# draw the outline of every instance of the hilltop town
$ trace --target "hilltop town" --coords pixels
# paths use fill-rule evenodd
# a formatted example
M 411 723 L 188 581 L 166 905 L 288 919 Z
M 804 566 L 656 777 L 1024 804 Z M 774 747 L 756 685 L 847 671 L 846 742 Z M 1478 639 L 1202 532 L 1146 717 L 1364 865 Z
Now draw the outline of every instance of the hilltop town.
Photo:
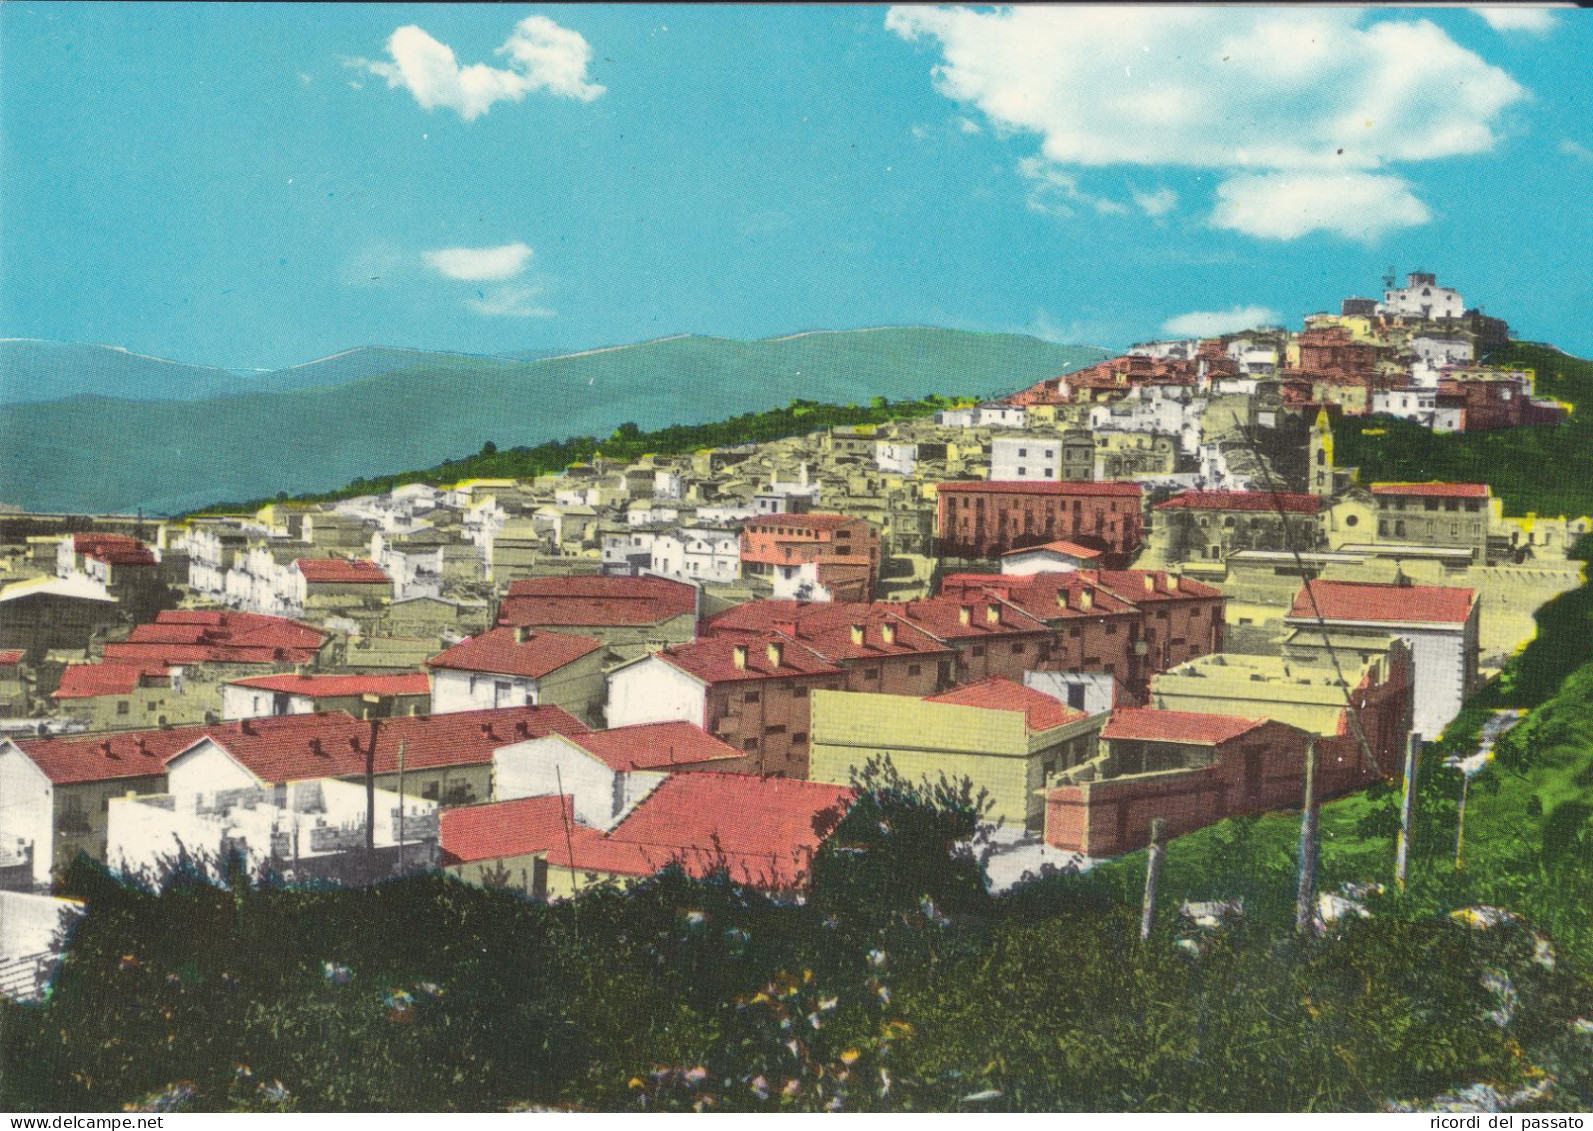
M 285 877 L 358 883 L 428 868 L 554 900 L 599 883 L 629 883 L 674 862 L 776 892 L 796 892 L 864 766 L 885 757 L 907 778 L 966 778 L 988 793 L 1004 876 L 1049 863 L 1083 866 L 1144 847 L 1157 820 L 1175 837 L 1239 813 L 1300 806 L 1307 776 L 1320 800 L 1396 775 L 1412 734 L 1431 741 L 1533 635 L 1538 607 L 1585 580 L 1571 547 L 1593 528 L 1588 516 L 1512 514 L 1484 481 L 1369 482 L 1335 459 L 1335 426 L 1397 417 L 1438 434 L 1553 424 L 1570 410 L 1537 390 L 1533 370 L 1488 364 L 1510 330 L 1421 272 L 1292 330 L 1264 327 L 1208 339 L 1153 342 L 985 403 L 952 403 L 935 415 L 687 453 L 587 461 L 539 478 L 423 483 L 330 503 L 276 502 L 250 513 L 185 517 L 6 515 L 0 614 L 0 887 L 39 893 L 80 853 L 132 874 L 157 875 L 183 852 Z

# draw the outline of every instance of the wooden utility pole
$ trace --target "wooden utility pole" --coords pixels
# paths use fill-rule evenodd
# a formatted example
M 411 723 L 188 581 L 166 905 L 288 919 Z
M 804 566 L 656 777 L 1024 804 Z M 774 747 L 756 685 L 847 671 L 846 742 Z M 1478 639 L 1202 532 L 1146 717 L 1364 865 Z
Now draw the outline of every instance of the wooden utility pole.
M 1454 870 L 1458 872 L 1462 866 L 1462 852 L 1464 840 L 1464 827 L 1466 804 L 1469 788 L 1469 776 L 1462 767 L 1462 788 L 1459 801 L 1454 861 Z
M 569 869 L 572 888 L 571 894 L 573 934 L 576 942 L 579 942 L 578 894 L 579 894 L 573 851 L 573 843 L 570 825 L 569 814 L 565 808 L 565 795 L 562 786 L 562 774 L 559 766 L 555 763 L 556 782 L 559 792 L 559 801 L 569 859 Z M 573 796 L 571 802 L 573 808 Z
M 1307 741 L 1304 772 L 1304 791 L 1298 853 L 1296 932 L 1303 933 L 1310 929 L 1314 916 L 1317 857 L 1317 832 L 1318 816 L 1315 792 L 1316 749 L 1315 740 Z
M 1165 825 L 1163 818 L 1153 818 L 1150 825 L 1146 872 L 1139 937 L 1143 941 L 1149 938 L 1154 919 L 1157 885 L 1165 851 L 1163 840 Z
M 1404 775 L 1400 822 L 1396 845 L 1395 879 L 1397 887 L 1403 892 L 1407 885 L 1410 845 L 1412 834 L 1421 741 L 1420 734 L 1412 732 L 1408 737 L 1404 766 Z
M 405 766 L 405 742 L 401 739 L 397 754 L 399 807 L 397 832 L 398 844 L 398 875 L 404 875 L 405 841 L 405 786 L 404 782 Z
M 374 858 L 375 838 L 375 752 L 378 733 L 379 719 L 373 715 L 370 720 L 370 730 L 368 743 L 366 749 L 366 765 L 365 769 L 367 810 L 366 837 L 366 848 L 368 857 Z

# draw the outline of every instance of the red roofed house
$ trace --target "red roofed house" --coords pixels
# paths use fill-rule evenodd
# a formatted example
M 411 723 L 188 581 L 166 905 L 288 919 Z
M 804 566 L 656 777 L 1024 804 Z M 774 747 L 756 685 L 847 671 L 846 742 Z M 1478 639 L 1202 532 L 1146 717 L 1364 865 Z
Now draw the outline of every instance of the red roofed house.
M 1303 775 L 1307 751 L 1317 751 L 1313 734 L 1281 722 L 1221 715 L 1137 708 L 1115 710 L 1100 733 L 1102 752 L 1094 764 L 1077 768 L 1071 777 L 1048 793 L 1045 800 L 1045 843 L 1092 857 L 1113 857 L 1142 848 L 1148 843 L 1151 820 L 1160 818 L 1166 822 L 1166 836 L 1178 836 L 1239 813 L 1300 805 L 1303 797 Z M 1325 798 L 1366 783 L 1370 772 L 1358 761 L 1341 762 L 1317 750 L 1318 766 L 1315 788 Z
M 742 526 L 740 556 L 744 573 L 772 579 L 775 597 L 852 602 L 871 600 L 880 569 L 879 532 L 867 521 L 838 514 L 809 513 L 805 514 L 780 513 L 750 519 Z
M 300 558 L 293 561 L 293 599 L 303 615 L 320 616 L 346 614 L 358 611 L 380 611 L 390 604 L 393 596 L 393 585 L 388 575 L 372 561 L 335 558 L 316 559 Z
M 181 796 L 329 778 L 363 783 L 370 764 L 377 789 L 397 790 L 403 751 L 403 794 L 436 801 L 445 806 L 471 804 L 491 796 L 493 756 L 497 750 L 556 733 L 582 733 L 586 727 L 563 710 L 549 705 L 426 716 L 403 716 L 365 720 L 338 713 L 247 719 L 205 728 L 199 737 L 169 759 L 167 792 Z
M 614 726 L 676 719 L 693 723 L 756 759 L 758 773 L 806 777 L 810 692 L 820 688 L 875 691 L 888 694 L 923 696 L 952 685 L 957 653 L 943 641 L 899 616 L 900 606 L 889 603 L 807 603 L 791 601 L 756 601 L 732 608 L 707 622 L 697 643 L 672 648 L 609 672 L 608 721 Z
M 1315 550 L 1326 546 L 1323 501 L 1318 495 L 1260 491 L 1185 491 L 1153 507 L 1150 540 L 1165 562 L 1225 562 L 1231 553 L 1244 550 Z
M 494 754 L 494 800 L 504 800 L 560 793 L 572 796 L 575 811 L 583 825 L 608 830 L 671 773 L 705 771 L 745 773 L 756 771 L 756 757 L 714 738 L 692 723 L 676 721 L 633 725 L 609 730 L 570 734 L 554 734 L 501 749 Z
M 1003 575 L 1025 575 L 1042 572 L 1065 572 L 1097 564 L 1102 556 L 1102 551 L 1061 540 L 1042 545 L 1009 551 L 1001 556 L 1001 571 Z
M 871 760 L 884 756 L 909 781 L 967 778 L 988 792 L 993 803 L 991 818 L 1039 832 L 1044 818 L 1043 790 L 1061 771 L 1095 758 L 1096 736 L 1106 716 L 1088 716 L 1043 693 L 1004 679 L 990 679 L 922 699 L 826 690 L 814 695 L 812 723 L 814 737 L 808 774 L 815 780 L 845 784 Z
M 222 716 L 223 720 L 343 711 L 355 717 L 406 715 L 429 713 L 431 695 L 429 675 L 423 671 L 398 674 L 339 674 L 313 675 L 301 673 L 251 677 L 228 682 L 222 689 Z
M 434 714 L 536 704 L 554 704 L 592 724 L 601 720 L 604 695 L 603 665 L 606 653 L 600 641 L 590 637 L 517 626 L 496 628 L 465 640 L 426 661 L 432 672 L 432 710 Z
M 941 556 L 966 559 L 994 559 L 1009 551 L 1064 539 L 1104 550 L 1111 564 L 1123 565 L 1138 548 L 1142 538 L 1142 488 L 1135 482 L 1003 482 L 971 481 L 938 484 L 937 538 Z
M 512 582 L 498 610 L 497 624 L 574 633 L 599 640 L 619 656 L 627 659 L 695 639 L 699 589 L 686 583 L 657 577 L 573 576 L 524 579 Z
M 442 814 L 443 865 L 450 871 L 476 881 L 521 888 L 546 899 L 565 898 L 594 884 L 635 882 L 674 864 L 699 877 L 723 870 L 734 883 L 782 893 L 805 888 L 815 853 L 842 819 L 853 798 L 851 789 L 821 783 L 735 774 L 670 774 L 607 833 L 571 820 L 574 806 L 556 795 L 507 801 Z
M 56 869 L 67 867 L 80 851 L 103 861 L 107 842 L 106 812 L 110 799 L 128 792 L 151 793 L 165 789 L 165 758 L 204 736 L 201 728 L 178 728 L 106 735 L 27 739 L 0 739 L 0 856 L 31 860 L 31 885 L 47 888 Z
M 61 542 L 57 554 L 57 576 L 64 579 L 79 575 L 94 581 L 122 603 L 125 610 L 137 620 L 152 616 L 160 609 L 167 592 L 161 573 L 159 554 L 134 537 L 117 533 L 91 532 L 70 535 Z
M 1285 655 L 1316 664 L 1330 664 L 1329 651 L 1361 661 L 1374 653 L 1386 652 L 1391 639 L 1401 639 L 1411 648 L 1415 699 L 1413 729 L 1429 741 L 1437 738 L 1478 686 L 1479 600 L 1472 589 L 1389 584 L 1313 581 L 1301 588 L 1284 622 L 1289 632 L 1284 642 Z
M 1434 483 L 1375 483 L 1370 487 L 1377 518 L 1376 541 L 1381 544 L 1430 546 L 1468 550 L 1471 564 L 1486 564 L 1491 493 L 1486 484 Z

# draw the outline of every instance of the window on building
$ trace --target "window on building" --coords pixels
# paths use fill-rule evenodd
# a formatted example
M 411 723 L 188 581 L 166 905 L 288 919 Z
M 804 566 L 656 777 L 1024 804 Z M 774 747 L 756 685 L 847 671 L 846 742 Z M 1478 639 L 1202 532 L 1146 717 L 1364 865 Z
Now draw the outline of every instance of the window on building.
M 807 698 L 810 690 L 806 687 L 797 687 L 792 689 L 791 694 L 793 698 Z
M 117 702 L 117 715 L 123 715 L 128 714 L 130 710 L 130 706 L 127 700 L 122 700 Z
M 908 664 L 906 671 L 907 676 L 911 677 L 918 676 L 921 672 L 921 665 L 917 664 Z
M 757 691 L 750 691 L 743 694 L 743 703 L 756 703 L 760 701 L 761 693 Z
M 1116 635 L 1118 627 L 1115 622 L 1108 622 L 1105 626 L 1105 633 L 1108 635 Z
M 863 668 L 862 674 L 862 678 L 867 681 L 877 681 L 880 677 L 880 668 L 873 666 Z
M 743 741 L 743 747 L 744 751 L 757 751 L 759 743 L 758 738 L 749 738 Z
M 1025 644 L 1021 642 L 1016 642 L 1011 645 L 1011 654 L 1016 655 L 1024 654 L 1025 650 Z
M 808 736 L 807 732 L 793 732 L 791 739 L 792 745 L 805 745 L 808 741 Z
M 976 657 L 983 657 L 985 654 L 985 647 L 982 645 L 974 645 L 971 649 L 972 656 Z
M 773 724 L 765 727 L 763 732 L 767 735 L 785 734 L 787 727 L 783 724 Z

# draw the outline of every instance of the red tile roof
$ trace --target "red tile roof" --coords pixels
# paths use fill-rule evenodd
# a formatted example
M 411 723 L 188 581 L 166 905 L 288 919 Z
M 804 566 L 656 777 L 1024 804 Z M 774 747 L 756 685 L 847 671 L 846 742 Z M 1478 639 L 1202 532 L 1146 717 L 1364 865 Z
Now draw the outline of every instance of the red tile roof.
M 500 627 L 467 639 L 426 661 L 429 667 L 540 678 L 602 648 L 601 642 L 590 637 L 546 631 L 532 631 L 524 641 L 517 640 L 518 628 Z
M 1128 481 L 1030 482 L 1026 481 L 946 481 L 937 485 L 940 493 L 986 493 L 1051 495 L 1067 497 L 1078 496 L 1084 497 L 1097 496 L 1128 497 L 1138 499 L 1143 493 L 1140 483 Z
M 802 887 L 822 837 L 815 825 L 830 831 L 850 805 L 854 792 L 848 787 L 806 781 L 731 774 L 672 774 L 607 835 L 590 832 L 575 839 L 574 867 L 633 875 L 649 874 L 677 860 L 692 875 L 706 875 L 723 862 L 733 882 L 776 890 Z M 549 866 L 567 866 L 573 862 L 565 846 L 557 842 L 548 854 Z
M 1103 551 L 1063 540 L 1059 540 L 1041 545 L 1031 546 L 1004 552 L 1002 556 L 1007 557 L 1044 551 L 1048 551 L 1088 561 L 1102 556 Z
M 385 696 L 412 696 L 429 694 L 430 678 L 424 671 L 391 675 L 376 674 L 328 675 L 285 674 L 244 678 L 228 682 L 234 686 L 285 693 L 315 698 L 356 696 L 366 694 Z
M 540 626 L 645 626 L 696 612 L 696 589 L 690 585 L 666 579 L 596 576 L 590 577 L 536 578 L 513 582 L 499 610 L 498 623 Z
M 1315 620 L 1319 611 L 1322 618 L 1329 621 L 1362 621 L 1396 623 L 1461 624 L 1466 622 L 1475 603 L 1475 591 L 1468 588 L 1417 586 L 1354 582 L 1313 581 L 1305 584 L 1297 594 L 1288 617 Z
M 486 804 L 442 809 L 439 814 L 439 841 L 444 864 L 464 863 L 541 853 L 564 840 L 567 832 L 576 829 L 572 797 L 548 795 Z
M 658 658 L 706 683 L 770 679 L 808 678 L 843 674 L 843 669 L 829 662 L 813 650 L 772 630 L 749 631 L 728 629 L 716 630 L 693 643 L 668 648 L 656 653 Z M 778 668 L 769 661 L 768 645 L 772 643 L 780 645 L 780 662 Z M 746 648 L 746 665 L 739 669 L 734 662 L 736 647 Z
M 24 650 L 16 649 L 18 650 L 0 650 L 0 667 L 17 665 L 21 662 L 25 654 Z
M 1007 679 L 993 678 L 960 687 L 926 698 L 925 702 L 949 704 L 1005 711 L 1019 711 L 1025 714 L 1027 728 L 1032 732 L 1047 730 L 1086 718 L 1085 713 L 1068 707 L 1050 696 Z
M 204 662 L 269 663 L 310 663 L 328 636 L 323 631 L 292 620 L 256 614 L 210 610 L 162 611 L 153 623 L 134 626 L 125 643 L 106 644 L 103 657 L 149 663 L 182 664 Z
M 835 664 L 845 660 L 878 659 L 900 655 L 946 653 L 949 649 L 924 631 L 901 622 L 899 605 L 887 602 L 860 603 L 808 602 L 789 600 L 760 600 L 733 607 L 713 618 L 702 628 L 705 635 L 732 630 L 759 632 L 777 632 Z M 853 642 L 852 626 L 863 628 L 862 644 Z M 884 638 L 885 626 L 890 625 L 895 639 L 888 644 Z
M 1135 614 L 1135 606 L 1100 583 L 1098 571 L 1081 569 L 1067 572 L 1045 572 L 1028 575 L 989 575 L 953 574 L 943 579 L 940 600 L 966 604 L 1000 598 L 1038 620 L 1048 622 L 1071 617 L 1098 617 L 1116 614 Z M 1090 593 L 1091 606 L 1088 610 L 1081 608 L 1084 592 Z M 1067 607 L 1059 605 L 1058 594 L 1066 595 Z
M 154 565 L 158 559 L 140 540 L 130 536 L 110 533 L 87 532 L 72 535 L 73 552 L 113 565 Z
M 373 562 L 368 560 L 322 559 L 302 558 L 295 560 L 294 565 L 309 583 L 366 584 L 390 584 L 390 578 Z
M 1104 740 L 1132 740 L 1201 745 L 1217 745 L 1228 742 L 1263 724 L 1266 719 L 1246 719 L 1223 715 L 1141 708 L 1114 708 L 1100 738 Z
M 169 729 L 122 732 L 115 734 L 32 739 L 16 738 L 15 745 L 56 785 L 63 785 L 165 775 L 165 760 L 204 736 L 202 726 Z
M 1184 509 L 1265 512 L 1275 513 L 1280 509 L 1287 513 L 1315 515 L 1321 511 L 1322 500 L 1316 495 L 1262 491 L 1210 491 L 1193 490 L 1183 492 L 1155 505 L 1154 509 Z
M 57 699 L 72 699 L 129 694 L 138 688 L 142 676 L 168 677 L 167 668 L 159 664 L 148 664 L 107 662 L 72 664 L 63 669 L 60 681 L 53 697 Z
M 495 749 L 554 733 L 581 734 L 587 728 L 559 707 L 537 706 L 425 716 L 397 716 L 378 720 L 374 768 L 377 774 L 397 773 L 399 746 L 404 748 L 406 770 L 418 770 L 446 766 L 490 764 Z M 364 774 L 372 724 L 342 712 L 243 720 L 203 728 L 201 736 L 208 736 L 260 780 L 272 783 L 325 777 L 350 777 Z
M 568 740 L 595 756 L 614 771 L 650 770 L 739 759 L 746 757 L 742 752 L 711 736 L 695 725 L 682 721 L 641 724 L 568 736 Z
M 1117 570 L 1081 571 L 1091 578 L 1095 584 L 1132 604 L 1139 604 L 1148 601 L 1221 598 L 1223 594 L 1221 590 L 1188 577 L 1169 574 L 1163 570 Z M 1145 583 L 1147 576 L 1152 580 L 1153 588 L 1147 590 Z
M 958 640 L 997 637 L 1023 636 L 1048 632 L 1048 627 L 1043 620 L 1016 606 L 1016 602 L 1003 602 L 992 595 L 945 596 L 895 603 L 895 607 L 905 622 L 941 640 Z M 962 609 L 966 606 L 969 610 L 968 624 L 962 623 Z M 989 611 L 992 607 L 996 611 L 997 621 L 993 623 L 989 620 Z
M 1466 483 L 1448 483 L 1435 481 L 1426 483 L 1400 483 L 1388 482 L 1371 484 L 1371 492 L 1375 494 L 1452 498 L 1486 498 L 1489 494 L 1489 488 L 1486 484 Z

